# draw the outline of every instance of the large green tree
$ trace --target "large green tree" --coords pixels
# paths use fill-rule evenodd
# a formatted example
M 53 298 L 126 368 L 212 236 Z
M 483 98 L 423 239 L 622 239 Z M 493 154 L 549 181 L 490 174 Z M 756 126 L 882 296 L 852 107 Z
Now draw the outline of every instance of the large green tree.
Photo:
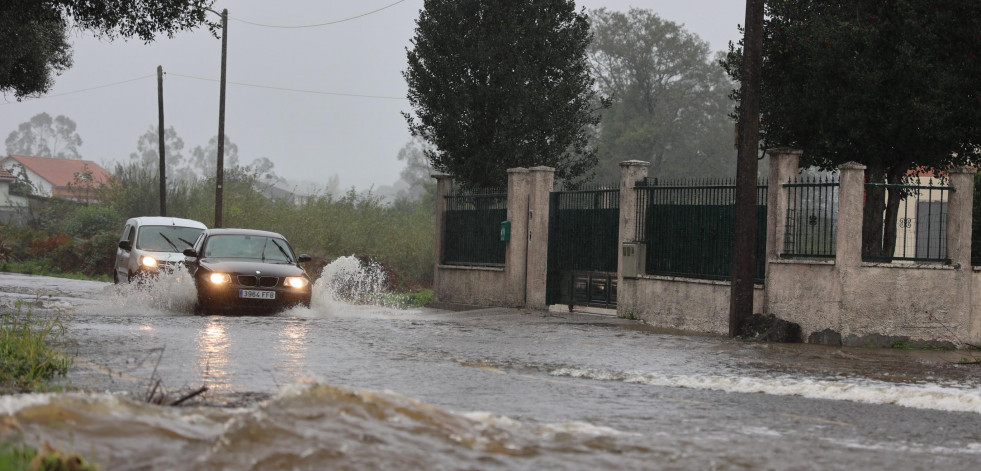
M 78 148 L 82 145 L 82 140 L 76 130 L 76 123 L 71 119 L 62 115 L 53 118 L 47 113 L 43 112 L 34 116 L 28 121 L 20 124 L 17 130 L 11 132 L 5 140 L 7 154 L 12 155 L 18 155 L 75 159 L 82 159 Z
M 619 178 L 619 162 L 626 160 L 641 160 L 651 162 L 650 174 L 658 177 L 703 176 L 733 176 L 735 168 L 735 152 L 733 148 L 733 122 L 728 118 L 733 104 L 728 95 L 733 85 L 711 54 L 707 43 L 675 23 L 664 20 L 652 11 L 633 8 L 625 13 L 600 9 L 590 13 L 594 38 L 589 49 L 589 60 L 601 94 L 612 97 L 612 106 L 604 114 L 599 134 L 597 178 L 603 181 L 613 181 Z
M 408 67 L 403 74 L 408 84 L 408 97 L 414 115 L 405 114 L 411 133 L 433 145 L 425 152 L 435 169 L 455 175 L 464 184 L 472 186 L 504 185 L 509 167 L 555 166 L 557 178 L 572 181 L 583 178 L 596 161 L 595 153 L 588 145 L 588 129 L 598 123 L 595 92 L 586 57 L 590 34 L 586 13 L 577 11 L 573 0 L 426 0 L 418 18 L 411 49 L 407 49 Z
M 769 0 L 766 5 L 761 98 L 761 127 L 763 147 L 791 146 L 804 150 L 802 164 L 832 169 L 849 160 L 866 164 L 868 181 L 902 183 L 912 168 L 941 170 L 970 163 L 981 156 L 981 32 L 981 3 L 976 0 L 901 0 L 860 2 L 844 0 Z M 891 254 L 895 243 L 896 220 L 902 192 L 890 190 L 887 204 L 884 190 L 867 191 L 863 238 L 863 254 L 874 256 Z M 723 64 L 737 81 L 741 50 L 733 47 Z
M 67 34 L 74 29 L 88 30 L 106 39 L 136 37 L 150 43 L 159 33 L 171 36 L 180 31 L 189 30 L 204 24 L 215 31 L 216 23 L 207 21 L 205 13 L 215 0 L 98 0 L 3 0 L 0 6 L 0 93 L 11 93 L 18 99 L 45 93 L 53 86 L 54 77 L 72 66 L 71 45 Z

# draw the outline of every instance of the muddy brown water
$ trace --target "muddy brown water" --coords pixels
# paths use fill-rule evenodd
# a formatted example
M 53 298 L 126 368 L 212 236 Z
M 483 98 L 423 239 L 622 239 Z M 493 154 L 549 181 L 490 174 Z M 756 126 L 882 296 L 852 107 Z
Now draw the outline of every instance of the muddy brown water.
M 147 289 L 0 273 L 0 302 L 15 312 L 18 299 L 37 316 L 68 315 L 69 349 L 79 357 L 67 380 L 79 392 L 0 396 L 0 414 L 8 432 L 31 444 L 47 442 L 78 451 L 110 469 L 976 469 L 981 459 L 981 374 L 978 367 L 956 364 L 967 352 L 854 349 L 801 345 L 770 345 L 657 331 L 635 322 L 584 313 L 542 313 L 500 309 L 454 312 L 344 304 L 319 291 L 312 306 L 265 317 L 192 316 L 193 290 L 178 278 Z M 209 390 L 176 408 L 144 402 L 156 384 L 157 397 L 172 401 L 204 385 Z

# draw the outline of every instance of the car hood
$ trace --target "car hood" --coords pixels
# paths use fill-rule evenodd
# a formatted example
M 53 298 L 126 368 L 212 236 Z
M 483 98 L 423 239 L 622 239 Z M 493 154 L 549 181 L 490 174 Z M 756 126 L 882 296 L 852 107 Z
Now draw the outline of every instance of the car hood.
M 150 256 L 161 262 L 178 262 L 183 261 L 185 257 L 182 253 L 172 252 L 161 252 L 147 251 L 143 251 L 139 254 Z
M 251 260 L 236 260 L 208 258 L 204 258 L 199 261 L 200 266 L 209 271 L 234 274 L 256 275 L 257 270 L 261 275 L 282 277 L 291 276 L 300 276 L 305 274 L 304 270 L 296 265 L 267 263 Z

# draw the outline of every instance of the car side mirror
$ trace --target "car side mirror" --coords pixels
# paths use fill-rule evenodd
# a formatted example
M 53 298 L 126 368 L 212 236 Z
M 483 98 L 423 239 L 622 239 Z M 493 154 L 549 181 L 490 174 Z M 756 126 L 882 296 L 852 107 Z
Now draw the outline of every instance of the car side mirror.
M 118 243 L 118 247 L 121 249 L 128 251 L 132 249 L 132 247 L 131 243 L 127 240 L 123 240 Z
M 310 262 L 312 259 L 310 255 L 306 254 L 300 254 L 298 257 L 298 263 L 303 263 Z
M 183 250 L 183 255 L 187 257 L 189 257 L 196 258 L 198 255 L 196 251 L 192 248 L 187 248 Z

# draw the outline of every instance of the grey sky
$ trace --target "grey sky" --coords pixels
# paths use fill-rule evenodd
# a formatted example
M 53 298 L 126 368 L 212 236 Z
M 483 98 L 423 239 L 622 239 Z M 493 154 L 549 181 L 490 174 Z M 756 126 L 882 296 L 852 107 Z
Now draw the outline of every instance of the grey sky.
M 402 166 L 395 156 L 410 138 L 400 112 L 409 110 L 404 79 L 405 56 L 423 0 L 407 0 L 376 13 L 350 21 L 316 28 L 292 29 L 257 27 L 237 20 L 274 25 L 311 25 L 353 17 L 390 5 L 398 0 L 318 1 L 218 0 L 214 9 L 229 8 L 228 59 L 228 82 L 359 96 L 293 92 L 229 84 L 226 94 L 226 134 L 238 147 L 242 164 L 264 156 L 275 162 L 277 174 L 290 179 L 325 183 L 329 176 L 339 174 L 342 187 L 366 188 L 394 183 Z M 101 163 L 128 160 L 140 136 L 157 123 L 156 67 L 161 64 L 167 75 L 164 80 L 166 125 L 174 127 L 185 143 L 184 155 L 217 134 L 218 87 L 220 42 L 203 30 L 144 45 L 141 41 L 104 41 L 79 33 L 74 40 L 74 66 L 60 77 L 47 97 L 18 103 L 10 97 L 0 100 L 0 138 L 4 139 L 20 123 L 41 112 L 71 117 L 78 124 L 83 158 Z M 737 25 L 744 21 L 745 1 L 738 0 L 577 0 L 577 5 L 591 10 L 603 7 L 624 12 L 632 6 L 652 10 L 665 19 L 681 23 L 708 42 L 713 50 L 721 50 L 738 37 Z M 78 93 L 71 92 L 137 78 L 130 82 Z

